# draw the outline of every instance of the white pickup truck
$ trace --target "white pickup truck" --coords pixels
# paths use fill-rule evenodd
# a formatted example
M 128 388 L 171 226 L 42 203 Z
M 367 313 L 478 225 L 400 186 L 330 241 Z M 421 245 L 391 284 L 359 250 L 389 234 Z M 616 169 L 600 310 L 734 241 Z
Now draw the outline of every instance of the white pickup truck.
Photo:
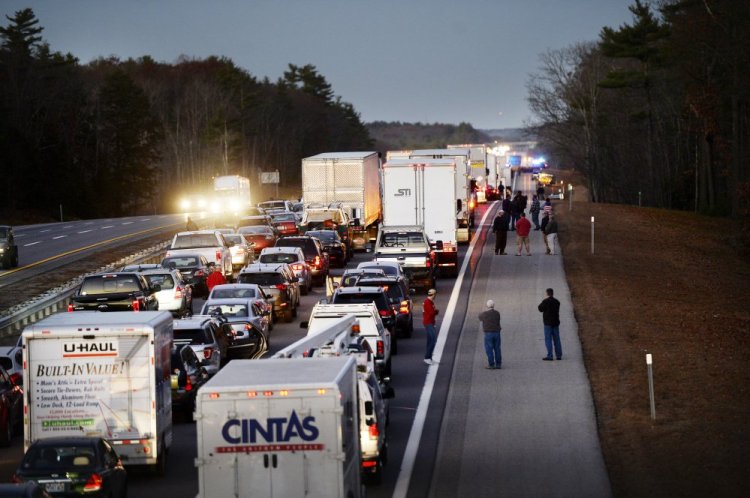
M 203 230 L 199 231 L 180 232 L 175 235 L 165 257 L 170 257 L 191 254 L 189 255 L 199 254 L 205 256 L 208 261 L 215 263 L 227 279 L 231 280 L 233 276 L 233 268 L 230 247 L 234 244 L 226 241 L 221 232 L 213 230 Z

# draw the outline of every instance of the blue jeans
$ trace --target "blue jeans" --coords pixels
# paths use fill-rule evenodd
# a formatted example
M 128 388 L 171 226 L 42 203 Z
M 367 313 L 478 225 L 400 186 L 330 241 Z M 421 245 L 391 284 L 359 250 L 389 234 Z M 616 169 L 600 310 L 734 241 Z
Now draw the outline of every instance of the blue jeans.
M 502 362 L 501 349 L 501 339 L 500 332 L 484 332 L 484 344 L 489 366 L 496 367 L 500 367 Z
M 426 342 L 425 359 L 432 359 L 432 355 L 434 350 L 437 338 L 437 334 L 436 329 L 434 324 L 430 324 L 428 325 L 424 325 L 426 334 L 427 341 Z
M 547 351 L 547 357 L 552 359 L 553 355 L 553 342 L 554 344 L 554 350 L 556 354 L 557 359 L 562 359 L 562 353 L 559 330 L 559 326 L 552 326 L 544 325 L 544 334 L 545 344 Z
M 532 221 L 535 227 L 535 228 L 539 228 L 539 212 L 537 211 L 531 213 L 532 215 Z

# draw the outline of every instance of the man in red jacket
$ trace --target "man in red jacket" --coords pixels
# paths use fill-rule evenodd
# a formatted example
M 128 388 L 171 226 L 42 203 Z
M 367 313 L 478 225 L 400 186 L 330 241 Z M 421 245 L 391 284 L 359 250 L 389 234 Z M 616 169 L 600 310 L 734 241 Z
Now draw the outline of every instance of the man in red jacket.
M 226 280 L 219 268 L 214 264 L 210 265 L 211 272 L 206 281 L 209 294 L 215 285 L 227 284 Z
M 439 312 L 434 303 L 434 299 L 436 294 L 436 289 L 430 289 L 427 294 L 427 298 L 423 304 L 423 325 L 425 329 L 427 341 L 426 346 L 424 361 L 427 365 L 431 365 L 433 363 L 432 358 L 433 351 L 437 340 L 436 321 L 436 316 Z
M 520 219 L 516 222 L 517 242 L 517 256 L 521 256 L 522 248 L 525 245 L 528 257 L 531 255 L 530 250 L 529 236 L 531 228 L 531 224 L 529 220 L 525 217 L 525 213 L 521 211 L 520 215 Z

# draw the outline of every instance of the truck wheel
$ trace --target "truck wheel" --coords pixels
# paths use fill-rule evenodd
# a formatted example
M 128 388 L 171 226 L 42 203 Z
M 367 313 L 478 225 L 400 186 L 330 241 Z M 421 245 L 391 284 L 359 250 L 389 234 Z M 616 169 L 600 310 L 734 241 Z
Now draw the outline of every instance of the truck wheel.
M 167 457 L 166 448 L 163 443 L 160 445 L 159 456 L 156 463 L 153 468 L 154 473 L 161 477 L 163 477 L 166 473 L 166 465 Z

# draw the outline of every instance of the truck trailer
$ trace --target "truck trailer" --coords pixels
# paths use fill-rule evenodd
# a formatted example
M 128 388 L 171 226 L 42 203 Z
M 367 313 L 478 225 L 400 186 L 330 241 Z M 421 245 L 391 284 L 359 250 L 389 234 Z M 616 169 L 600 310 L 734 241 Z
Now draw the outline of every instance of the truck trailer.
M 329 205 L 333 203 L 341 203 L 352 223 L 352 248 L 364 251 L 368 242 L 374 239 L 377 229 L 377 225 L 381 218 L 380 157 L 377 152 L 334 152 L 315 155 L 302 159 L 302 186 L 304 203 L 309 204 Z
M 231 497 L 336 497 L 347 498 L 364 496 L 360 470 L 360 452 L 356 360 L 352 357 L 311 359 L 304 358 L 232 361 L 202 387 L 197 396 L 196 415 L 199 489 L 198 498 Z
M 29 326 L 23 331 L 24 399 L 24 450 L 37 440 L 62 436 L 96 436 L 105 438 L 114 446 L 125 465 L 153 465 L 162 473 L 166 464 L 166 455 L 172 441 L 171 369 L 172 315 L 165 311 L 126 312 L 112 313 L 85 311 L 73 313 L 57 313 Z
M 426 158 L 394 159 L 387 162 L 383 167 L 384 215 L 384 227 L 395 225 L 422 225 L 433 250 L 440 275 L 456 276 L 458 271 L 457 258 L 457 245 L 459 232 L 469 228 L 459 228 L 457 216 L 462 206 L 462 199 L 457 198 L 456 177 L 456 162 L 453 157 L 438 159 Z

